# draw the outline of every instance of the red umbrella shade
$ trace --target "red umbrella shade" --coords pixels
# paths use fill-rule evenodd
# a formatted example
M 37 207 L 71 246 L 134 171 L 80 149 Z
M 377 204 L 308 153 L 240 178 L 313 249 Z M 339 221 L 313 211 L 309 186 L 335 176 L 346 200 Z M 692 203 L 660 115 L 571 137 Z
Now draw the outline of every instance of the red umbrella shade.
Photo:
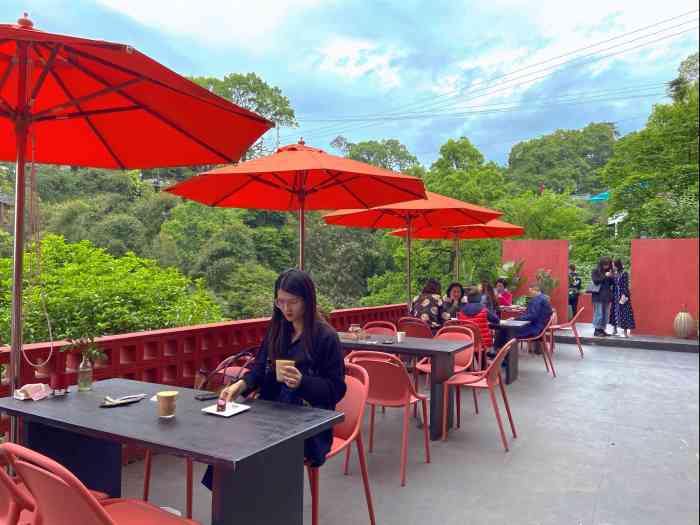
M 453 240 L 486 239 L 493 238 L 503 238 L 519 236 L 524 234 L 524 228 L 497 219 L 493 219 L 485 224 L 475 224 L 449 227 L 439 228 L 423 228 L 412 231 L 412 239 Z M 408 229 L 399 229 L 389 233 L 389 235 L 404 237 Z
M 123 169 L 202 164 L 218 164 L 236 161 L 273 124 L 258 115 L 234 105 L 179 75 L 127 45 L 47 33 L 35 29 L 25 17 L 15 25 L 0 25 L 0 138 L 0 160 L 15 160 L 17 156 L 17 141 L 7 139 L 15 136 L 16 125 L 21 122 L 30 128 L 27 144 L 28 157 L 36 162 Z M 29 143 L 34 135 L 34 153 Z M 27 83 L 19 82 L 23 75 Z
M 468 224 L 473 223 L 484 223 L 501 216 L 501 212 L 471 204 L 438 194 L 430 192 L 426 192 L 428 198 L 423 200 L 416 200 L 384 206 L 378 206 L 368 210 L 343 210 L 325 215 L 324 220 L 329 224 L 352 227 L 371 228 L 404 228 L 410 219 L 412 231 L 427 227 L 437 227 Z
M 171 193 L 212 206 L 265 209 L 285 211 L 298 210 L 330 210 L 342 208 L 365 208 L 414 199 L 425 200 L 425 189 L 421 180 L 357 161 L 328 154 L 320 149 L 309 147 L 301 143 L 282 147 L 272 155 L 213 170 L 191 178 L 167 189 Z

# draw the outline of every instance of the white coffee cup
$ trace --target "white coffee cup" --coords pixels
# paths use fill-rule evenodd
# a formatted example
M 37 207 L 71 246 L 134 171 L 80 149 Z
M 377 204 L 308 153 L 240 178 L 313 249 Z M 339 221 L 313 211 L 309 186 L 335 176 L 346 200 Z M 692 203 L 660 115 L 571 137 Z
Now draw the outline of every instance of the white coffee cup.
M 396 335 L 396 339 L 397 343 L 402 343 L 405 339 L 406 336 L 406 332 L 397 332 Z

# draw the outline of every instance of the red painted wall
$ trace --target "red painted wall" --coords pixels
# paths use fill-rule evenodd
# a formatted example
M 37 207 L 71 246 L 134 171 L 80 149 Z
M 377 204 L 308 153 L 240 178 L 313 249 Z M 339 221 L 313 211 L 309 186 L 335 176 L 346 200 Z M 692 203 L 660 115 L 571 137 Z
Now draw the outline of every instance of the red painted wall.
M 697 321 L 699 296 L 698 265 L 699 239 L 640 239 L 631 241 L 631 295 L 637 328 L 636 333 L 647 335 L 674 336 L 673 320 L 685 303 L 692 317 Z
M 567 319 L 568 299 L 568 241 L 564 240 L 503 240 L 502 261 L 524 261 L 522 274 L 524 278 L 522 285 L 516 290 L 515 295 L 522 295 L 527 293 L 527 284 L 535 279 L 536 272 L 540 269 L 550 270 L 554 278 L 559 279 L 559 286 L 552 294 L 551 300 L 560 321 Z

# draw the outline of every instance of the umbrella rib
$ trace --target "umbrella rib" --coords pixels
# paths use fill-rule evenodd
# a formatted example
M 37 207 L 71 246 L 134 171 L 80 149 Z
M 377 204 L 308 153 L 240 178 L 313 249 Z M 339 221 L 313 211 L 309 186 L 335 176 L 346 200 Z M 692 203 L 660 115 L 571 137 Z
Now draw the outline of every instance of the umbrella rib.
M 240 185 L 239 187 L 228 193 L 219 199 L 213 202 L 210 206 L 218 206 L 222 202 L 227 199 L 253 182 L 254 178 L 249 178 Z
M 261 177 L 251 174 L 248 175 L 249 178 L 237 188 L 211 204 L 212 206 L 216 206 L 223 201 L 229 198 L 235 194 L 254 181 L 262 184 L 270 186 L 276 189 L 281 189 L 284 191 L 291 191 L 287 188 L 281 187 Z
M 53 106 L 40 112 L 34 114 L 34 119 L 38 120 L 57 111 L 77 105 L 111 93 L 141 81 L 141 79 L 132 79 L 110 88 L 106 88 L 73 100 Z
M 225 107 L 215 104 L 211 101 L 175 88 L 165 83 L 153 78 L 149 77 L 118 64 L 112 63 L 92 54 L 75 48 L 71 46 L 66 46 L 70 51 L 77 55 L 100 64 L 120 71 L 153 83 L 168 90 L 190 97 L 195 98 L 209 105 L 215 106 L 243 117 L 265 123 L 270 124 L 268 120 L 242 108 L 237 108 L 244 111 L 237 111 L 233 108 Z
M 33 118 L 33 122 L 42 122 L 54 120 L 64 120 L 78 118 L 84 118 L 90 116 L 126 112 L 144 109 L 140 106 L 133 105 L 131 106 L 125 106 L 109 108 L 105 108 L 96 110 L 86 110 L 54 115 L 49 115 L 38 118 Z
M 49 58 L 45 61 L 44 66 L 38 78 L 30 96 L 28 106 L 31 108 L 49 72 L 53 70 L 53 65 L 58 53 L 62 46 L 60 45 L 53 46 Z M 44 59 L 34 44 L 30 46 L 40 58 Z
M 403 188 L 398 185 L 391 182 L 383 178 L 374 176 L 369 176 L 378 182 L 382 183 L 391 187 L 394 189 L 407 193 L 413 196 L 418 200 L 419 199 L 423 200 L 424 196 L 414 191 L 407 188 Z
M 0 79 L 0 91 L 1 91 L 8 79 L 14 67 L 14 62 L 10 62 L 5 71 Z
M 294 190 L 288 186 L 286 182 L 279 174 L 275 172 L 276 173 L 271 173 L 271 174 L 274 178 L 280 182 L 280 188 L 286 190 L 284 191 L 293 192 Z
M 120 89 L 116 91 L 131 102 L 142 106 L 144 110 L 156 118 L 185 136 L 205 149 L 218 156 L 227 162 L 234 162 L 233 158 L 219 151 L 190 133 L 186 130 L 155 110 L 142 104 L 139 100 Z M 114 87 L 106 80 L 96 73 L 67 56 L 68 61 L 87 75 L 107 87 Z
M 121 170 L 126 169 L 124 164 L 109 145 L 104 137 L 92 121 L 89 116 L 84 117 L 86 122 L 98 139 L 103 145 L 107 151 L 120 168 Z M 74 99 L 73 95 L 55 70 L 52 70 L 51 73 L 59 86 L 70 99 Z M 76 106 L 82 111 L 81 105 Z

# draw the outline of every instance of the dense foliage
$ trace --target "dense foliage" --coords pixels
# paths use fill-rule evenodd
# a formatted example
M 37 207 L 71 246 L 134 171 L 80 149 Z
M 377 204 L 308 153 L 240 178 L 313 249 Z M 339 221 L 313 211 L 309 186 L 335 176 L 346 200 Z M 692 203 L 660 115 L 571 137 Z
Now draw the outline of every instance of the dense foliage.
M 292 214 L 266 211 L 210 208 L 158 192 L 159 188 L 186 178 L 206 167 L 123 172 L 40 165 L 37 169 L 43 241 L 42 282 L 27 280 L 27 341 L 48 338 L 39 294 L 43 293 L 56 338 L 97 335 L 218 320 L 270 315 L 274 280 L 279 272 L 294 265 L 297 259 L 298 218 Z M 629 257 L 630 238 L 698 236 L 698 60 L 696 54 L 681 64 L 678 78 L 669 83 L 669 102 L 655 106 L 644 128 L 620 138 L 612 123 L 594 122 L 580 130 L 562 130 L 514 145 L 506 167 L 487 161 L 466 136 L 447 140 L 432 166 L 422 166 L 406 146 L 392 138 L 352 143 L 340 135 L 329 146 L 349 157 L 422 177 L 429 190 L 504 211 L 504 219 L 523 226 L 530 239 L 564 238 L 571 241 L 571 258 L 584 278 L 601 254 Z M 403 240 L 377 231 L 326 226 L 317 212 L 307 214 L 307 267 L 318 284 L 322 309 L 403 302 L 406 298 L 405 266 L 406 254 Z M 254 75 L 231 74 L 221 79 L 206 77 L 194 79 L 206 87 L 287 127 L 296 125 L 293 107 L 281 91 Z M 413 293 L 430 277 L 437 277 L 445 286 L 451 281 L 456 259 L 451 241 L 413 241 Z M 462 241 L 460 274 L 466 284 L 502 274 L 500 240 Z M 11 222 L 0 227 L 0 338 L 9 338 Z M 0 164 L 0 193 L 12 194 L 14 167 Z M 610 203 L 590 203 L 587 196 L 609 189 Z M 607 218 L 618 213 L 627 213 L 616 236 Z M 256 145 L 248 154 L 248 158 L 271 150 L 270 138 Z

